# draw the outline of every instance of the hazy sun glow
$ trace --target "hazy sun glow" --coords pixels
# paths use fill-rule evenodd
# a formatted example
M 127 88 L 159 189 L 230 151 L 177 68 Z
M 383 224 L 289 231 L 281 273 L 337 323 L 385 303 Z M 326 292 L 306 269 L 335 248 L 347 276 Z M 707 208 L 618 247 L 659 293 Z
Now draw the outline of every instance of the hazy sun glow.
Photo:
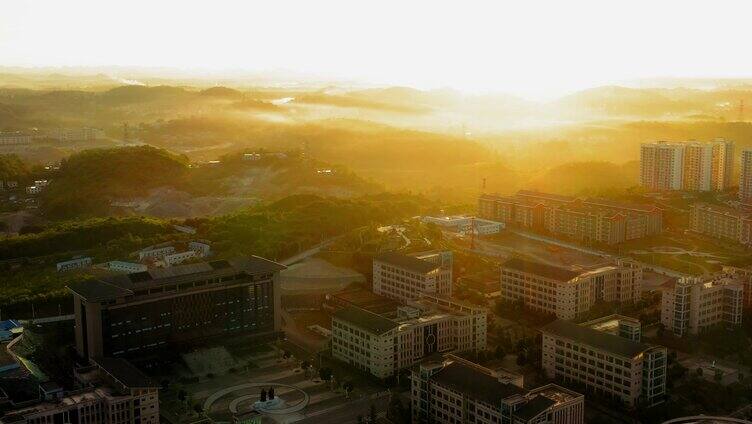
M 400 84 L 424 88 L 451 87 L 469 91 L 505 91 L 532 97 L 549 97 L 585 87 L 647 77 L 731 77 L 751 74 L 752 60 L 743 47 L 748 37 L 749 3 L 738 1 L 712 5 L 706 2 L 666 1 L 565 1 L 476 2 L 390 1 L 175 1 L 13 0 L 0 3 L 0 66 L 162 66 L 196 70 L 247 71 L 289 70 L 313 75 L 383 84 Z

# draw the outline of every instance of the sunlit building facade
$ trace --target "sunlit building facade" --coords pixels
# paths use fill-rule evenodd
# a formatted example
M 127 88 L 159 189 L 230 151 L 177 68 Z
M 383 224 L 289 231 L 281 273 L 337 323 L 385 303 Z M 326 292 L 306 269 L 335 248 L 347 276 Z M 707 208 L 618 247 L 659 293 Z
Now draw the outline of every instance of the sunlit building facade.
M 598 198 L 579 199 L 572 197 L 522 190 L 514 196 L 504 196 L 485 194 L 479 197 L 479 215 L 487 219 L 492 219 L 513 226 L 586 242 L 614 244 L 658 234 L 662 231 L 662 212 L 657 206 L 633 204 Z
M 573 270 L 525 260 L 518 258 L 512 258 L 501 265 L 501 299 L 510 302 L 521 302 L 528 308 L 552 315 L 562 319 L 574 319 L 586 313 L 598 301 L 626 303 L 639 301 L 642 282 L 642 267 L 628 260 L 619 260 L 615 263 L 586 270 Z
M 373 258 L 373 293 L 401 301 L 416 300 L 423 294 L 444 296 L 449 297 L 452 293 L 452 251 L 433 251 L 421 253 L 405 254 L 395 252 L 385 252 Z
M 716 238 L 736 242 L 747 245 L 752 243 L 752 217 L 749 212 L 743 210 L 720 205 L 713 205 L 705 203 L 695 203 L 690 206 L 689 229 L 694 232 Z
M 671 143 L 662 141 L 642 144 L 640 154 L 640 184 L 647 189 L 654 190 L 723 191 L 730 187 L 733 174 L 733 142 L 723 139 L 717 139 L 711 142 L 692 142 Z
M 422 359 L 437 353 L 456 352 L 474 352 L 486 350 L 486 312 L 483 308 L 461 305 L 449 300 L 444 303 L 431 297 L 417 301 L 409 302 L 407 306 L 400 307 L 394 316 L 377 314 L 354 306 L 347 306 L 334 312 L 332 319 L 332 355 L 337 359 L 380 378 L 385 378 L 395 375 L 399 370 L 411 367 Z
M 752 149 L 744 149 L 741 154 L 741 171 L 739 185 L 739 198 L 742 203 L 746 205 L 752 204 Z
M 672 280 L 662 285 L 661 322 L 665 328 L 677 336 L 694 335 L 699 333 L 708 328 L 722 324 L 734 326 L 741 325 L 744 295 L 744 283 L 738 279 L 731 273 L 721 273 L 703 277 L 685 277 Z
M 542 367 L 548 377 L 585 386 L 598 394 L 616 399 L 629 406 L 640 404 L 650 406 L 662 402 L 666 395 L 666 382 L 667 348 L 660 346 L 652 346 L 592 328 L 563 320 L 556 320 L 542 328 Z

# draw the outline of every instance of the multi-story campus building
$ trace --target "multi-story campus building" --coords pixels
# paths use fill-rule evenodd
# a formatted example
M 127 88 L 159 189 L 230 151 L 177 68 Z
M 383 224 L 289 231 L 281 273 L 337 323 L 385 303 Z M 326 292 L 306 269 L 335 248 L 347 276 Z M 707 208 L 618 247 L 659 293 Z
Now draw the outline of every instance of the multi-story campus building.
M 385 252 L 373 258 L 373 292 L 383 296 L 402 301 L 415 300 L 419 298 L 421 294 L 437 295 L 450 297 L 452 293 L 452 251 L 443 251 L 439 252 L 426 252 L 407 255 L 395 252 Z
M 513 258 L 501 265 L 501 299 L 505 301 L 522 301 L 526 307 L 545 313 L 553 314 L 562 319 L 574 319 L 586 312 L 598 301 L 613 302 L 634 302 L 640 299 L 642 279 L 642 268 L 636 264 L 627 260 L 618 260 L 613 264 L 586 270 L 573 270 L 525 260 L 518 258 Z
M 742 321 L 743 297 L 744 284 L 731 274 L 721 273 L 705 277 L 684 277 L 667 282 L 662 286 L 661 323 L 677 336 L 683 336 L 689 334 L 697 334 L 707 328 L 721 324 L 732 325 L 740 325 Z
M 741 169 L 739 185 L 739 198 L 742 204 L 749 205 L 752 201 L 752 149 L 744 149 L 741 154 Z
M 76 369 L 74 375 L 77 384 L 80 388 L 66 393 L 54 383 L 43 383 L 40 387 L 41 399 L 11 409 L 0 419 L 0 423 L 7 424 L 159 424 L 159 412 L 158 385 L 145 376 L 126 361 L 118 358 L 101 358 L 91 362 L 92 366 Z
M 723 265 L 722 273 L 723 272 L 739 282 L 743 285 L 743 308 L 752 308 L 752 267 L 740 267 Z
M 76 349 L 83 358 L 95 358 L 110 356 L 139 355 L 172 345 L 192 342 L 212 337 L 248 333 L 271 335 L 280 330 L 280 298 L 278 274 L 285 266 L 256 256 L 182 265 L 72 283 L 68 287 L 74 299 Z
M 416 302 L 410 302 L 408 306 L 400 307 L 395 317 L 389 317 L 352 306 L 348 306 L 337 310 L 332 317 L 332 354 L 337 359 L 350 364 L 379 378 L 384 378 L 394 375 L 400 370 L 413 366 L 422 359 L 436 353 L 481 351 L 486 349 L 486 312 L 484 308 L 465 306 L 449 300 L 427 297 Z
M 743 244 L 748 244 L 752 243 L 752 217 L 749 212 L 739 209 L 718 205 L 713 205 L 705 203 L 694 203 L 690 208 L 689 228 L 692 231 L 712 237 L 737 242 Z
M 661 141 L 652 143 L 645 143 L 641 144 L 640 163 L 640 185 L 651 190 L 721 191 L 730 187 L 733 171 L 733 142 L 721 139 L 710 142 L 694 142 L 670 143 Z
M 33 136 L 29 134 L 18 131 L 14 132 L 0 132 L 0 145 L 21 145 L 30 144 L 32 140 Z
M 412 371 L 411 383 L 412 423 L 429 423 L 530 424 L 580 424 L 584 422 L 584 396 L 554 384 L 550 384 L 530 390 L 523 389 L 520 381 L 510 381 L 507 374 L 496 372 L 449 354 L 445 359 L 422 364 Z
M 653 405 L 664 400 L 666 392 L 666 375 L 667 351 L 665 347 L 648 345 L 586 326 L 559 319 L 542 328 L 542 368 L 549 377 L 582 385 L 599 394 L 617 399 L 630 406 L 638 404 Z
M 495 220 L 510 225 L 583 241 L 613 244 L 657 234 L 662 231 L 662 211 L 654 206 L 623 203 L 605 199 L 593 198 L 583 199 L 522 190 L 514 196 L 482 195 L 479 199 L 479 213 L 483 218 Z

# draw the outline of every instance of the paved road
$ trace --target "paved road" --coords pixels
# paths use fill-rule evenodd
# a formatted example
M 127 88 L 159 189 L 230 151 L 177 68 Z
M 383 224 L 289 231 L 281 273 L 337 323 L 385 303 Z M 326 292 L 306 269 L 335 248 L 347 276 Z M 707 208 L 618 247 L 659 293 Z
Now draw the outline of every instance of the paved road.
M 284 265 L 288 266 L 301 261 L 320 252 L 322 248 L 326 247 L 343 236 L 339 236 L 324 241 L 307 250 L 306 250 L 295 255 L 280 262 Z
M 341 238 L 345 236 L 349 231 L 347 233 L 328 239 L 306 250 L 279 262 L 282 264 L 288 266 L 301 261 L 320 252 L 324 248 L 330 245 Z M 363 226 L 351 231 L 357 231 L 367 227 L 368 226 Z
M 389 394 L 383 394 L 374 400 L 370 397 L 365 397 L 360 399 L 342 403 L 342 404 L 322 411 L 318 411 L 310 414 L 305 418 L 296 422 L 296 424 L 336 423 L 338 424 L 353 423 L 357 422 L 357 416 L 367 417 L 370 412 L 371 405 L 374 405 L 377 412 L 386 411 L 389 401 Z M 386 414 L 382 413 L 378 416 L 383 416 Z

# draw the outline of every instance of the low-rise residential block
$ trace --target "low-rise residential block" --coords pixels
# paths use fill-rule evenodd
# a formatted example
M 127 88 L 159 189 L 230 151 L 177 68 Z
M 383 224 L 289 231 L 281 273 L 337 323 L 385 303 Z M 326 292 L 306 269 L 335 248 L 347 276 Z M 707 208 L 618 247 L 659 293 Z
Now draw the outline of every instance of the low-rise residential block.
M 107 263 L 108 269 L 115 272 L 132 273 L 147 271 L 148 267 L 144 264 L 136 263 L 121 261 L 111 261 Z
M 86 268 L 92 265 L 92 257 L 83 257 L 79 258 L 76 258 L 66 261 L 56 263 L 57 272 L 64 272 L 69 271 L 75 269 L 79 269 Z
M 690 214 L 689 227 L 691 231 L 712 237 L 729 241 L 736 242 L 747 245 L 752 243 L 752 215 L 747 211 L 730 207 L 717 205 L 712 205 L 705 203 L 695 203 L 690 208 Z
M 505 224 L 586 242 L 593 242 L 605 244 L 614 244 L 658 234 L 662 231 L 662 211 L 654 205 L 643 205 L 618 202 L 606 199 L 594 198 L 580 199 L 573 197 L 522 190 L 513 196 L 504 196 L 484 194 L 479 199 L 479 215 L 483 218 L 501 222 Z

